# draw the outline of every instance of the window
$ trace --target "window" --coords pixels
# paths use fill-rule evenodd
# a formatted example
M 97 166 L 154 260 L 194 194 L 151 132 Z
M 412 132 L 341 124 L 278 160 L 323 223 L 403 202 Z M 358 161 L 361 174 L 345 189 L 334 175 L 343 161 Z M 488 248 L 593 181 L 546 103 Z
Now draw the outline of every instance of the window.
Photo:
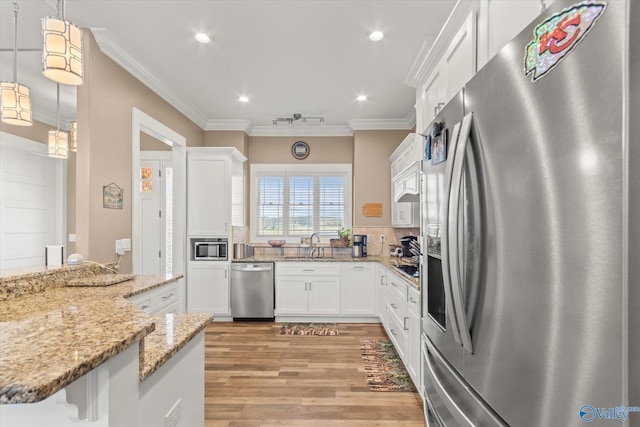
M 314 233 L 334 236 L 341 227 L 350 228 L 351 212 L 351 165 L 295 165 L 253 165 L 251 170 L 252 180 L 252 241 L 264 241 L 275 238 L 291 238 L 308 236 Z

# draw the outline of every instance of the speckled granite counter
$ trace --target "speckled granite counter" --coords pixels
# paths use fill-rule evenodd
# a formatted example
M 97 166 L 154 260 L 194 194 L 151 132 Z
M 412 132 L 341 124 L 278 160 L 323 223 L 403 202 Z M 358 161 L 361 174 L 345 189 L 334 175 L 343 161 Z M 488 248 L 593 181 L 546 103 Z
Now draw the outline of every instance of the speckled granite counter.
M 3 293 L 4 299 L 0 305 L 0 404 L 37 402 L 48 397 L 135 343 L 140 343 L 148 335 L 149 342 L 141 346 L 140 377 L 147 378 L 211 321 L 210 316 L 195 315 L 151 316 L 139 310 L 125 299 L 178 279 L 183 276 L 137 276 L 132 280 L 105 287 L 63 287 L 70 271 L 75 278 L 83 274 L 105 273 L 88 265 L 84 273 L 78 273 L 83 269 L 74 267 L 57 269 L 57 279 L 48 271 L 41 278 L 48 286 L 41 285 L 37 273 L 23 276 L 3 276 L 0 288 L 7 286 Z
M 386 256 L 369 256 L 361 258 L 355 258 L 349 255 L 342 255 L 322 257 L 315 257 L 313 258 L 307 257 L 285 256 L 275 255 L 262 255 L 233 261 L 240 262 L 377 262 L 393 271 L 410 285 L 419 290 L 420 288 L 420 278 L 410 277 L 399 270 L 395 269 L 395 266 L 405 263 L 402 258 Z
M 144 338 L 144 350 L 141 355 L 140 377 L 140 381 L 144 381 L 183 347 L 212 321 L 211 316 L 206 314 L 165 314 L 165 315 L 152 315 L 155 325 L 155 330 Z

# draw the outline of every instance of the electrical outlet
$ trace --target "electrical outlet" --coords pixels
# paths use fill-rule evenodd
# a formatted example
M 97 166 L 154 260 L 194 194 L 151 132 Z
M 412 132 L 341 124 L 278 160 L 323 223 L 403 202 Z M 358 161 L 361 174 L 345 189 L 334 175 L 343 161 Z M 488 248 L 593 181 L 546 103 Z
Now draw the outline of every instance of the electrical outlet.
M 127 238 L 128 239 L 121 239 L 124 251 L 131 251 L 131 239 Z
M 116 240 L 115 243 L 115 251 L 117 255 L 124 255 L 125 251 L 125 246 L 123 240 Z
M 380 235 L 380 241 L 381 243 L 385 243 L 385 237 L 384 235 Z
M 170 410 L 164 417 L 165 421 L 165 427 L 176 427 L 180 419 L 181 413 L 181 399 L 179 399 Z

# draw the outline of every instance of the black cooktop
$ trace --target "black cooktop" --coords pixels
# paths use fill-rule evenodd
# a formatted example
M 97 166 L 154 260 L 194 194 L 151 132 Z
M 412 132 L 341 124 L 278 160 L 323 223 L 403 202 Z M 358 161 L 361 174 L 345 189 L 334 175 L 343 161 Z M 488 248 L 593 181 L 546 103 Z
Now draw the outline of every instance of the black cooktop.
M 412 277 L 416 277 L 416 278 L 420 276 L 420 274 L 418 266 L 410 265 L 396 265 L 395 267 L 400 270 L 404 273 Z

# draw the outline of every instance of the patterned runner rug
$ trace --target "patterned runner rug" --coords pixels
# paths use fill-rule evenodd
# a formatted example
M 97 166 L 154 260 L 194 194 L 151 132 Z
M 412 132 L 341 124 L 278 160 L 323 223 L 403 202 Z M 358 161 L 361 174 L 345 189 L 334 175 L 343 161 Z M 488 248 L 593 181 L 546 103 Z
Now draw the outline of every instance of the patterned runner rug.
M 299 335 L 334 336 L 339 335 L 338 324 L 332 323 L 284 323 L 279 331 L 279 335 Z
M 392 343 L 387 339 L 369 339 L 367 340 L 361 340 L 361 354 L 365 364 L 365 370 L 367 377 L 368 386 L 371 391 L 416 391 L 415 387 L 412 382 L 408 373 L 405 368 Z

